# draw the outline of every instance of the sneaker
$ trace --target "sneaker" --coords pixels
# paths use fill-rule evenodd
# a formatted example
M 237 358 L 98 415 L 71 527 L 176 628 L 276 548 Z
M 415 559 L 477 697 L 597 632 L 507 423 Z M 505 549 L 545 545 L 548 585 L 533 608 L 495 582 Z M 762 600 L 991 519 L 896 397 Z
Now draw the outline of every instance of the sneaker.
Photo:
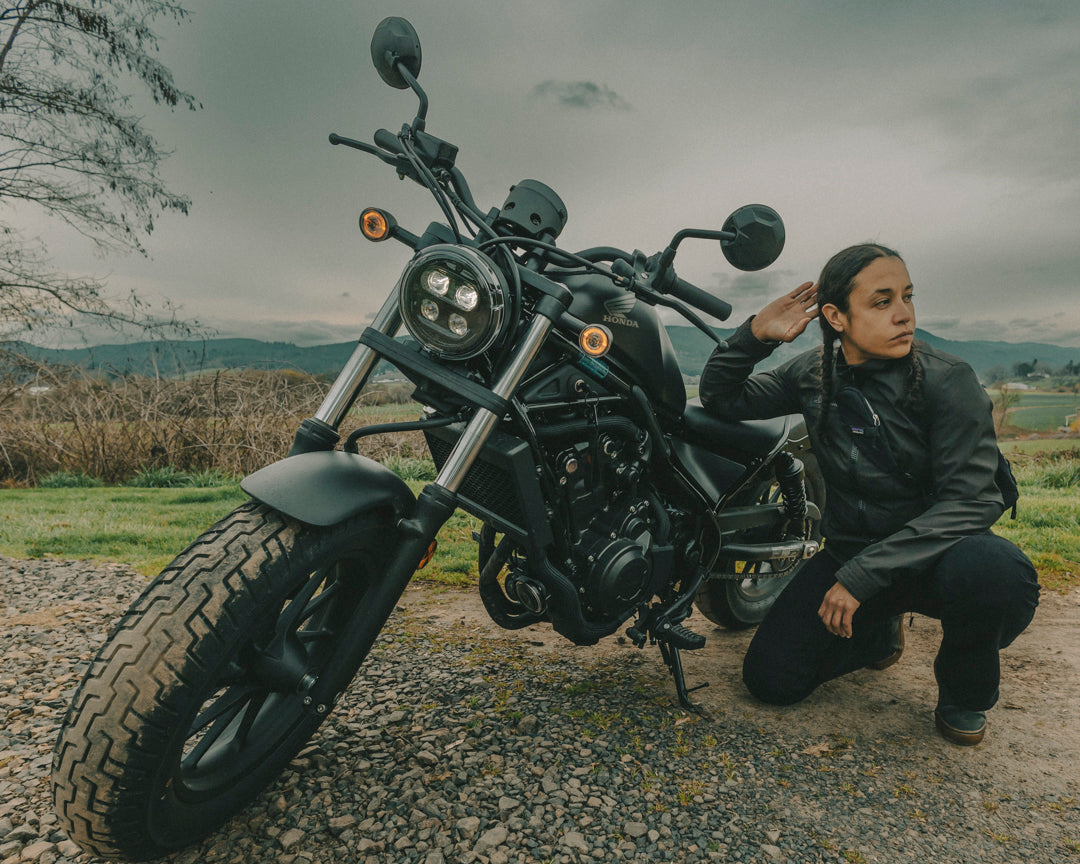
M 950 703 L 948 694 L 941 683 L 937 658 L 935 658 L 933 668 L 939 689 L 938 703 L 934 714 L 936 727 L 943 737 L 955 744 L 962 746 L 972 746 L 980 743 L 984 738 L 986 726 L 985 712 L 969 710 Z
M 970 711 L 953 705 L 939 704 L 935 710 L 935 725 L 944 738 L 955 744 L 962 746 L 972 746 L 980 743 L 984 738 L 986 726 L 985 712 L 979 711 Z
M 900 660 L 904 650 L 905 640 L 903 621 L 903 615 L 897 615 L 887 623 L 887 654 L 881 658 L 868 664 L 868 668 L 879 671 L 889 668 Z

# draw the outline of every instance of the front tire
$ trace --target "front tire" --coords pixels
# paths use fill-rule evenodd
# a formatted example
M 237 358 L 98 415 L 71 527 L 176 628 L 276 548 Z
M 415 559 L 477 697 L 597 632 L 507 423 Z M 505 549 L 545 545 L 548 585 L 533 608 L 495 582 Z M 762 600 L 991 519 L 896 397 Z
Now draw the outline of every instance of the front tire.
M 54 754 L 52 778 L 55 810 L 67 834 L 86 850 L 104 857 L 140 860 L 162 856 L 210 833 L 257 794 L 302 747 L 325 718 L 331 705 L 312 705 L 307 693 L 323 673 L 340 675 L 338 652 L 349 616 L 379 579 L 388 543 L 389 519 L 378 523 L 369 513 L 325 529 L 304 525 L 258 503 L 250 501 L 208 530 L 154 580 L 126 613 L 89 668 L 64 721 Z M 364 623 L 372 642 L 385 621 L 372 618 Z

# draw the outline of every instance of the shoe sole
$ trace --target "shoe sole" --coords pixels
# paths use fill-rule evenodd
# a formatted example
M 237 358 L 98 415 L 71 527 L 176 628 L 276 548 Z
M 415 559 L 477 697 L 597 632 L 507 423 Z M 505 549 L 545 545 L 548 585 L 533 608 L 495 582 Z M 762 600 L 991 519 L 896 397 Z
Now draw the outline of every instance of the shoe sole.
M 875 671 L 882 671 L 896 664 L 901 658 L 904 651 L 905 644 L 904 625 L 902 620 L 898 632 L 898 647 L 893 653 L 882 659 L 869 664 L 867 667 Z
M 939 711 L 935 710 L 935 724 L 942 736 L 951 742 L 960 746 L 973 746 L 978 744 L 983 740 L 985 733 L 985 723 L 979 730 L 973 731 L 957 729 L 946 722 Z

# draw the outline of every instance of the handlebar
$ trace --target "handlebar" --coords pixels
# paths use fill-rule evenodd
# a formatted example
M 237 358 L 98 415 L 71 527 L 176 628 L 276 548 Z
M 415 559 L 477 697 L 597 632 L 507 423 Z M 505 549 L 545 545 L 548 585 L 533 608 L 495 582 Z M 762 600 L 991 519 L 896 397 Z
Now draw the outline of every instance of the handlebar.
M 380 148 L 396 155 L 400 155 L 403 151 L 396 135 L 388 130 L 381 128 L 376 130 L 373 137 L 376 145 Z
M 674 251 L 672 247 L 667 250 L 671 255 L 658 256 L 660 267 L 651 286 L 652 290 L 669 295 L 719 320 L 726 320 L 732 313 L 732 306 L 719 298 L 677 277 L 669 264 Z M 374 134 L 375 146 L 334 134 L 329 137 L 332 145 L 342 144 L 376 155 L 383 161 L 396 167 L 399 173 L 425 185 L 408 159 L 403 146 L 397 135 L 385 129 L 377 129 Z M 433 158 L 443 161 L 443 167 L 447 168 L 451 182 L 461 199 L 475 211 L 475 204 L 463 174 L 452 164 L 458 148 L 427 135 L 425 143 L 433 146 Z M 580 252 L 577 257 L 598 261 L 612 261 L 611 271 L 620 276 L 634 279 L 633 256 L 613 247 L 595 247 Z M 677 236 L 704 236 L 703 232 L 685 231 Z M 706 232 L 710 238 L 719 232 Z
M 669 265 L 664 272 L 655 274 L 649 290 L 672 296 L 679 300 L 720 320 L 725 320 L 732 314 L 732 306 L 719 298 L 677 277 Z M 635 278 L 634 268 L 627 260 L 619 258 L 612 262 L 611 271 L 616 275 L 631 280 Z
M 732 306 L 725 301 L 696 287 L 690 283 L 675 277 L 667 288 L 666 293 L 720 320 L 726 320 L 732 313 Z

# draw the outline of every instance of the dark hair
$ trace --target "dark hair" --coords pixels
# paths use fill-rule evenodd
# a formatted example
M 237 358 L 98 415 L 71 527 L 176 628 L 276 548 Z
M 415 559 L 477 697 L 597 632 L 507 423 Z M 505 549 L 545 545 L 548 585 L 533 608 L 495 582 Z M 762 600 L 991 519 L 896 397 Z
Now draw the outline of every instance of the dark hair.
M 835 305 L 842 313 L 849 314 L 849 298 L 858 275 L 873 261 L 879 258 L 891 257 L 904 261 L 898 252 L 879 244 L 865 243 L 848 247 L 833 255 L 824 266 L 817 283 L 818 320 L 823 336 L 823 348 L 821 360 L 821 407 L 817 424 L 818 435 L 824 437 L 830 408 L 835 396 L 835 373 L 836 343 L 840 335 L 829 323 L 821 311 L 826 304 Z M 908 367 L 905 391 L 900 403 L 906 407 L 916 407 L 919 403 L 919 391 L 922 380 L 922 368 L 914 344 L 907 357 Z

